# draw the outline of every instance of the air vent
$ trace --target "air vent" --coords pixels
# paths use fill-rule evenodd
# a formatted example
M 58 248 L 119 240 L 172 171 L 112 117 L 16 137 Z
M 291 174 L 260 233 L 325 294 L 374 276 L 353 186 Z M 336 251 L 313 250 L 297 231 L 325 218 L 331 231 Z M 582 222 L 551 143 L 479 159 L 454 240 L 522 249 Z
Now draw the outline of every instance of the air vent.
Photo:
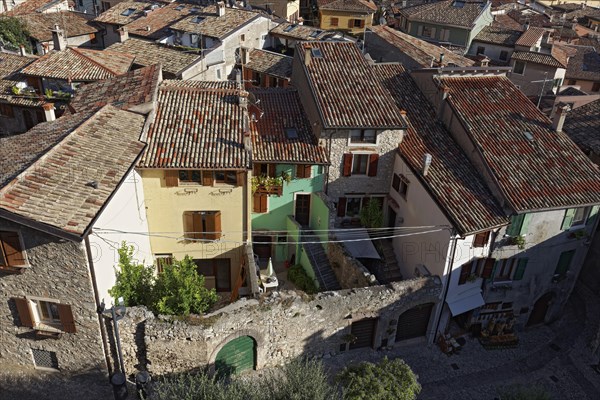
M 59 370 L 57 357 L 55 352 L 48 351 L 39 349 L 32 349 L 32 353 L 35 367 L 38 368 L 54 369 Z

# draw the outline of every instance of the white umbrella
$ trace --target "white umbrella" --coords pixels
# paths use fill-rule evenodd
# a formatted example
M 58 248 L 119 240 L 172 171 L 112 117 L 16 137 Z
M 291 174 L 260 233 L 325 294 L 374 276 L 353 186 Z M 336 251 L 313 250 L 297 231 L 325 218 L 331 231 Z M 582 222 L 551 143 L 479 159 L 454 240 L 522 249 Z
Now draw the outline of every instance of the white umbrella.
M 273 266 L 271 257 L 270 257 L 268 262 L 267 271 L 267 276 L 274 276 L 275 274 L 275 272 Z

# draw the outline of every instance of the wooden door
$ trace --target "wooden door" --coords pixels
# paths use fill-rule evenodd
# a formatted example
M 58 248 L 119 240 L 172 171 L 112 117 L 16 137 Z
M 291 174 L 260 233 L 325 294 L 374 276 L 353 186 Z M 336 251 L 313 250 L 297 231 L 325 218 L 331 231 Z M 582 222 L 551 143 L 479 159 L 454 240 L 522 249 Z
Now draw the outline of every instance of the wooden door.
M 531 326 L 543 323 L 545 319 L 550 303 L 554 296 L 554 293 L 548 292 L 539 298 L 534 305 L 533 309 L 528 319 L 527 326 Z
M 298 194 L 296 197 L 295 218 L 298 223 L 303 226 L 308 226 L 310 218 L 310 195 Z
M 273 241 L 272 237 L 268 236 L 253 236 L 253 251 L 255 255 L 256 255 L 261 259 L 266 260 L 272 256 L 272 246 L 271 242 Z
M 358 321 L 352 323 L 351 328 L 351 334 L 355 336 L 356 340 L 350 344 L 350 349 L 362 348 L 367 347 L 373 347 L 377 324 L 378 318 L 369 318 Z
M 398 320 L 396 332 L 396 341 L 399 341 L 424 336 L 426 335 L 427 329 L 434 304 L 432 302 L 427 304 L 419 305 L 401 314 Z

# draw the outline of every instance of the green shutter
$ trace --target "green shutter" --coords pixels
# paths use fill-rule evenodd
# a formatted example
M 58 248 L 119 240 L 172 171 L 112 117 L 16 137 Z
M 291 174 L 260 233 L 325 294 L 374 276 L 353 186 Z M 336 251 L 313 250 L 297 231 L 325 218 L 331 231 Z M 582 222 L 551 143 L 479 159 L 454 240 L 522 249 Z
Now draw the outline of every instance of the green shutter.
M 564 276 L 568 270 L 575 253 L 575 250 L 569 250 L 571 251 L 562 252 L 559 259 L 556 269 L 554 273 L 556 275 Z
M 561 230 L 566 230 L 570 228 L 572 224 L 576 209 L 574 208 L 571 209 L 567 209 L 564 216 L 561 227 Z
M 495 277 L 495 275 L 498 265 L 500 261 L 501 260 L 496 260 L 494 263 L 494 264 L 493 268 L 491 272 L 490 279 L 491 280 L 493 281 Z
M 510 236 L 516 236 L 520 234 L 522 224 L 525 217 L 525 214 L 522 214 L 511 217 L 511 222 L 507 229 L 506 234 Z
M 586 223 L 587 226 L 591 226 L 594 224 L 597 217 L 600 206 L 596 205 L 597 206 L 593 206 L 591 210 L 587 220 Z
M 520 280 L 522 279 L 528 262 L 528 258 L 520 258 L 518 261 L 517 267 L 513 277 L 513 280 Z
M 528 230 L 528 226 L 532 218 L 532 214 L 524 214 L 519 233 L 522 236 L 527 234 Z

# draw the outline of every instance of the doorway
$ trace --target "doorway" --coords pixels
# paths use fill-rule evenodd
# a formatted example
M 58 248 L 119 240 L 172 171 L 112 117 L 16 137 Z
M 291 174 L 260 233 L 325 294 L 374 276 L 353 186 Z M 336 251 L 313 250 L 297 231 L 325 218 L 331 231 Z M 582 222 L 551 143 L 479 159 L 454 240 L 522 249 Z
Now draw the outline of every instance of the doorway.
M 390 207 L 388 207 L 388 227 L 395 227 L 396 225 L 397 213 Z
M 266 260 L 272 256 L 272 241 L 273 241 L 271 236 L 253 236 L 253 250 L 254 254 L 258 256 L 261 259 Z
M 418 305 L 400 315 L 398 319 L 396 333 L 396 342 L 417 337 L 426 336 L 430 318 L 434 303 L 428 303 L 426 304 Z
M 305 227 L 309 225 L 310 215 L 310 194 L 296 194 L 295 217 L 296 221 L 302 226 Z
M 539 298 L 535 303 L 532 311 L 530 315 L 526 326 L 532 326 L 544 323 L 546 316 L 548 310 L 551 302 L 554 297 L 554 292 L 548 292 Z

